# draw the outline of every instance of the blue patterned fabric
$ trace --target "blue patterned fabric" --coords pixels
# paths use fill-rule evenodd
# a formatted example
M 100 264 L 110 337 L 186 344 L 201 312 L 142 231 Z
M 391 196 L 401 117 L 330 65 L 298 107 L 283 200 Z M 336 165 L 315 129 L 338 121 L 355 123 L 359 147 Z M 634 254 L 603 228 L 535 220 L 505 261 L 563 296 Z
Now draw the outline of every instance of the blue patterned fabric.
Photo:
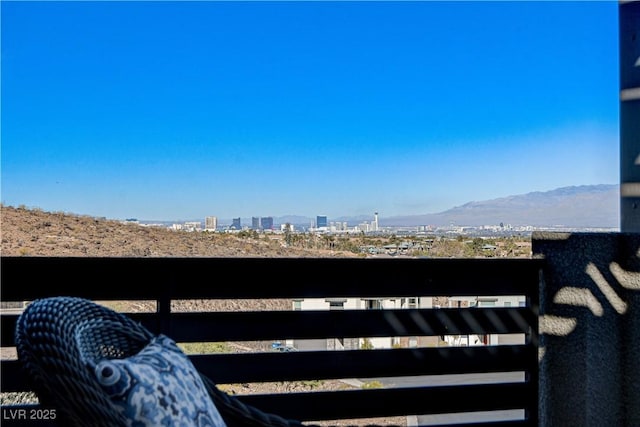
M 171 426 L 180 427 L 216 427 L 225 426 L 223 419 L 211 399 L 197 371 L 189 359 L 178 347 L 173 340 L 163 335 L 157 335 L 140 353 L 125 359 L 101 360 L 93 369 L 98 381 L 109 396 L 119 411 L 123 413 L 131 427 Z

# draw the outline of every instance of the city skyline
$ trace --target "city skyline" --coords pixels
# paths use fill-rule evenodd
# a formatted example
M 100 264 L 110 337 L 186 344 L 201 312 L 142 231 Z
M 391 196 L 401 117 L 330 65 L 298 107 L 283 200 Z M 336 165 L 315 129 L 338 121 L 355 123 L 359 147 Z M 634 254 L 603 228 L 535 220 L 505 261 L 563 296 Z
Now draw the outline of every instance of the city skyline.
M 470 202 L 439 213 L 420 215 L 381 217 L 385 227 L 438 227 L 447 226 L 478 227 L 507 225 L 521 227 L 563 228 L 578 229 L 613 229 L 619 227 L 619 185 L 596 185 L 565 187 L 546 192 L 535 192 L 490 200 Z M 334 228 L 338 231 L 345 230 L 348 226 L 361 225 L 369 231 L 381 230 L 380 213 L 376 211 L 369 215 L 329 217 L 322 215 L 311 217 L 296 215 L 273 216 L 267 217 L 276 227 L 289 224 L 304 228 L 315 228 L 319 229 Z M 210 218 L 214 218 L 224 228 L 231 226 L 235 229 L 260 229 L 263 216 L 253 216 L 249 218 L 218 219 L 217 217 L 206 217 L 205 222 Z M 147 224 L 174 223 L 174 220 L 146 220 L 142 221 Z M 190 222 L 195 219 L 185 221 Z
M 617 2 L 457 2 L 234 2 L 2 2 L 2 203 L 111 218 L 201 218 L 215 214 L 219 218 L 249 217 L 260 211 L 274 217 L 292 215 L 339 217 L 369 215 L 378 210 L 386 217 L 440 212 L 467 202 L 576 185 L 619 183 L 619 116 Z

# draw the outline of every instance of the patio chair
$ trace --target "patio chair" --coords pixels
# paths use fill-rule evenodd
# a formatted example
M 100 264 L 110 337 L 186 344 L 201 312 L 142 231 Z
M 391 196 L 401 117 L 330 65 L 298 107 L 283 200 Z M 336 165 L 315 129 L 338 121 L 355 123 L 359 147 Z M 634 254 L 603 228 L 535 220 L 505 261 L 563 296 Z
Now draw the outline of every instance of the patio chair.
M 51 297 L 31 302 L 19 318 L 16 327 L 16 342 L 18 357 L 43 408 L 55 408 L 59 425 L 101 427 L 141 425 L 229 426 L 258 426 L 272 427 L 302 426 L 299 421 L 285 419 L 275 414 L 270 414 L 242 403 L 238 398 L 222 391 L 208 378 L 200 373 L 169 337 L 154 334 L 127 316 L 85 299 L 70 297 Z

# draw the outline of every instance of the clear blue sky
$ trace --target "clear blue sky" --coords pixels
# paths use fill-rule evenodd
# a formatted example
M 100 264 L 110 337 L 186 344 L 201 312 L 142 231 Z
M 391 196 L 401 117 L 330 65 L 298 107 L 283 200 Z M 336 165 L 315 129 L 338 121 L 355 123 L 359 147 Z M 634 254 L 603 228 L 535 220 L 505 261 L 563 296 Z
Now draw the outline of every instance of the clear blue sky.
M 619 144 L 618 5 L 617 1 L 468 2 L 340 1 L 232 2 L 22 2 L 2 1 L 1 150 L 2 203 L 113 218 L 176 219 L 295 215 L 335 217 L 379 213 L 381 217 L 438 212 L 464 203 L 572 185 L 619 183 Z

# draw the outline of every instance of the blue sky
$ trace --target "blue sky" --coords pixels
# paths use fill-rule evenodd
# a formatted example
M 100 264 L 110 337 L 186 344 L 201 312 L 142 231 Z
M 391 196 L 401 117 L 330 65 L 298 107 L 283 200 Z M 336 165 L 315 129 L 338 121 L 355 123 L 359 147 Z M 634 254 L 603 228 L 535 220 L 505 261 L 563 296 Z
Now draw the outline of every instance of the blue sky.
M 464 203 L 572 185 L 619 183 L 619 99 L 617 2 L 356 1 L 214 2 L 27 2 L 2 1 L 1 150 L 2 203 L 113 218 L 176 219 L 295 215 L 394 215 L 435 213 Z

